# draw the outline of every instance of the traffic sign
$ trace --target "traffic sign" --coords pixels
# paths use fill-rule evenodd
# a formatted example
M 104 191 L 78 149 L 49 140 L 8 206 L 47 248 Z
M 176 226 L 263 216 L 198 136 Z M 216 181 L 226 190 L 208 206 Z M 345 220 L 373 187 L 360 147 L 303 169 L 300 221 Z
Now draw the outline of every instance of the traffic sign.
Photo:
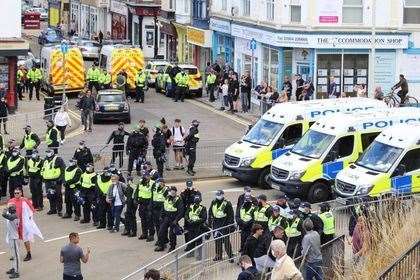
M 69 51 L 68 50 L 69 47 L 67 43 L 63 41 L 61 44 L 60 49 L 61 47 L 61 51 L 64 55 L 65 54 Z
M 253 37 L 250 42 L 250 50 L 254 51 L 255 49 L 256 51 L 257 43 L 257 42 Z

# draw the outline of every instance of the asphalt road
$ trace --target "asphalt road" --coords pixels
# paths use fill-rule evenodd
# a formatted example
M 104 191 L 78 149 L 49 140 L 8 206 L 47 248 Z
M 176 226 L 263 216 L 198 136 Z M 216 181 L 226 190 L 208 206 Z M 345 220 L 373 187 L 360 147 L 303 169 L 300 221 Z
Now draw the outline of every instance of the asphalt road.
M 71 220 L 64 220 L 56 216 L 47 216 L 45 211 L 36 213 L 35 220 L 44 236 L 44 241 L 37 239 L 33 246 L 33 261 L 23 263 L 21 269 L 21 279 L 29 280 L 48 279 L 59 279 L 63 267 L 59 262 L 59 250 L 68 242 L 67 235 L 73 231 L 81 233 L 81 240 L 80 244 L 81 248 L 91 247 L 92 253 L 90 263 L 81 266 L 86 279 L 120 279 L 139 268 L 164 254 L 154 252 L 154 242 L 147 243 L 136 238 L 123 237 L 118 233 L 111 234 L 105 230 L 98 230 L 91 225 L 80 224 Z M 224 189 L 226 198 L 236 205 L 237 198 L 243 191 L 242 187 L 235 179 L 220 179 L 208 181 L 196 181 L 195 185 L 203 194 L 203 205 L 208 206 L 214 197 L 216 189 Z M 2 269 L 0 273 L 0 279 L 6 279 L 3 271 L 8 269 L 9 261 L 8 250 L 5 243 L 0 242 L 0 261 Z M 276 197 L 276 190 L 256 190 L 254 194 L 265 193 L 271 201 Z M 4 226 L 0 226 L 0 236 L 4 236 Z M 183 243 L 184 237 L 178 237 L 178 242 Z M 184 183 L 179 183 L 178 189 L 184 188 Z M 23 243 L 21 249 L 21 255 L 24 255 Z

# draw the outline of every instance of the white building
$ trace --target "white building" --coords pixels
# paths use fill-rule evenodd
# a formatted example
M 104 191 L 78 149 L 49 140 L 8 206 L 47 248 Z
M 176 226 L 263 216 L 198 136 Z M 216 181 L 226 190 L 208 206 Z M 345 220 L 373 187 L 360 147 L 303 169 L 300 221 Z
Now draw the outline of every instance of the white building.
M 277 88 L 281 88 L 283 77 L 298 73 L 313 79 L 318 97 L 325 96 L 330 75 L 335 76 L 341 91 L 352 93 L 354 84 L 367 84 L 370 95 L 373 91 L 373 86 L 380 85 L 386 93 L 398 79 L 398 74 L 403 73 L 408 78 L 411 94 L 420 95 L 420 0 L 256 0 L 212 0 L 210 28 L 213 32 L 213 60 L 229 63 L 240 73 L 251 70 L 251 60 L 254 61 L 253 73 L 256 82 L 266 81 Z M 254 51 L 251 51 L 251 43 L 252 38 L 256 42 Z M 371 53 L 375 51 L 375 60 Z M 376 36 L 371 35 L 374 29 Z

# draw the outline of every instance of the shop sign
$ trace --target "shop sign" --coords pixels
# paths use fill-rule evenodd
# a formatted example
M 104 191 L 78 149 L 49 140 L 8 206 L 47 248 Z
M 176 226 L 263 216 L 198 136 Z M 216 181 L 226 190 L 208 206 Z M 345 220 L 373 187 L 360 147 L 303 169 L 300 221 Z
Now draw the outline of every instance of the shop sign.
M 336 24 L 339 22 L 339 18 L 343 15 L 341 15 L 342 9 L 342 5 L 343 1 L 341 0 L 319 0 L 317 1 L 318 11 L 318 19 L 319 23 L 326 24 L 324 23 L 331 24 Z
M 109 0 L 98 0 L 97 7 L 103 8 L 107 8 L 109 5 Z
M 197 45 L 204 46 L 205 42 L 205 32 L 197 29 L 189 28 L 187 30 L 187 41 L 190 43 Z
M 110 11 L 116 13 L 123 15 L 127 15 L 127 5 L 126 7 L 125 3 L 119 2 L 120 1 L 111 0 Z
M 396 52 L 375 52 L 375 66 L 374 71 L 375 83 L 377 86 L 381 86 L 383 90 L 387 90 L 391 88 L 395 82 L 396 62 Z
M 371 38 L 371 34 L 323 34 L 301 33 L 290 33 L 272 32 L 255 28 L 232 24 L 232 31 L 230 35 L 250 40 L 254 38 L 257 41 L 269 45 L 283 47 L 333 49 L 368 49 L 372 48 Z M 380 49 L 406 49 L 408 46 L 408 35 L 404 34 L 377 34 L 375 40 L 375 48 Z
M 210 20 L 210 24 L 209 28 L 212 30 L 219 32 L 230 34 L 231 32 L 231 26 L 230 22 L 219 20 L 211 18 Z

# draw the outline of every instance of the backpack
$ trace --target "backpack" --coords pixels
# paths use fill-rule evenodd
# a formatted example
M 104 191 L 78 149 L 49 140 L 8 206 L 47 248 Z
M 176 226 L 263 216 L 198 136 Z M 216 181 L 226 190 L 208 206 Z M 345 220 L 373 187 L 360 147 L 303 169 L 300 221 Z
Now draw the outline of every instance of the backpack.
M 183 137 L 185 133 L 184 134 L 184 129 L 181 125 L 179 128 L 181 133 L 182 138 Z M 172 130 L 172 136 L 176 135 L 175 134 L 175 128 L 173 125 Z

